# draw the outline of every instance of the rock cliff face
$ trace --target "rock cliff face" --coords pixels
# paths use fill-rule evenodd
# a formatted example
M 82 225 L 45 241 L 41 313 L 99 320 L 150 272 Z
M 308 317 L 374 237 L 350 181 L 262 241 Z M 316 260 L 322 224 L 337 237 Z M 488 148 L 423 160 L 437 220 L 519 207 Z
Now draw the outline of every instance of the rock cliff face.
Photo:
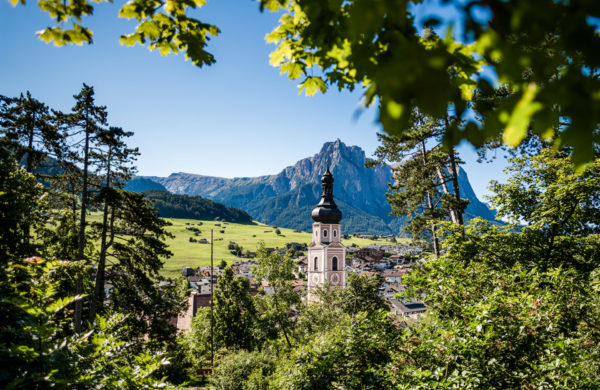
M 405 221 L 400 218 L 389 216 L 391 209 L 387 203 L 385 194 L 392 179 L 390 166 L 365 168 L 366 157 L 364 152 L 359 146 L 348 146 L 338 140 L 324 144 L 320 152 L 311 157 L 300 160 L 295 165 L 284 168 L 279 174 L 252 178 L 236 178 L 230 179 L 182 173 L 174 173 L 167 177 L 144 177 L 163 186 L 169 191 L 177 194 L 198 195 L 235 207 L 245 210 L 257 220 L 268 224 L 305 230 L 310 230 L 312 222 L 310 212 L 319 200 L 321 191 L 320 178 L 326 168 L 327 159 L 330 158 L 330 169 L 334 177 L 334 197 L 343 214 L 342 224 L 345 232 L 377 233 L 381 234 L 400 233 Z M 459 184 L 462 196 L 472 201 L 467 209 L 468 217 L 479 216 L 493 220 L 493 213 L 477 199 L 469 183 L 465 172 L 461 169 L 459 176 Z

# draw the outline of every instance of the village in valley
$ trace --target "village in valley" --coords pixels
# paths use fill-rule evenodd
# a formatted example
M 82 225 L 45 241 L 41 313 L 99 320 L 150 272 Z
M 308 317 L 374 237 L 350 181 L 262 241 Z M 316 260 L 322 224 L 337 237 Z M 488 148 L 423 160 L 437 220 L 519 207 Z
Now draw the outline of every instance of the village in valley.
M 268 253 L 276 252 L 283 256 L 291 256 L 296 264 L 292 285 L 304 300 L 313 301 L 317 298 L 316 290 L 320 288 L 345 288 L 347 273 L 380 279 L 378 295 L 384 298 L 392 314 L 396 316 L 400 324 L 416 319 L 426 311 L 426 306 L 418 300 L 399 300 L 395 298 L 406 289 L 401 280 L 417 264 L 426 258 L 423 249 L 417 246 L 397 243 L 396 236 L 390 235 L 385 237 L 390 243 L 375 244 L 359 247 L 355 245 L 345 246 L 341 240 L 350 239 L 351 235 L 343 234 L 340 222 L 342 214 L 333 200 L 333 176 L 328 168 L 321 179 L 323 190 L 320 202 L 312 212 L 313 224 L 313 241 L 309 243 L 288 242 L 283 248 L 265 248 Z M 185 279 L 191 292 L 188 301 L 188 309 L 177 318 L 177 329 L 184 332 L 190 329 L 192 319 L 200 307 L 210 307 L 212 294 L 223 271 L 224 262 L 217 266 L 183 267 L 181 276 Z M 259 264 L 254 258 L 256 252 L 244 251 L 231 265 L 234 276 L 248 278 L 250 286 L 250 296 L 260 293 L 273 294 L 273 287 L 265 280 L 257 280 L 253 274 L 253 268 Z M 229 241 L 229 247 L 234 249 L 239 247 L 235 241 Z M 359 238 L 369 238 L 360 234 L 353 234 Z

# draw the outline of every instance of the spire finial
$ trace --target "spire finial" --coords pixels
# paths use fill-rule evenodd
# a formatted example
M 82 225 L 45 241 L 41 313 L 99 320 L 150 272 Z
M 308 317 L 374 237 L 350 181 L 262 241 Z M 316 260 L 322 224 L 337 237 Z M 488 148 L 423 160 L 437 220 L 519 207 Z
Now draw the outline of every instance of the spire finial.
M 327 171 L 329 171 L 330 164 L 330 160 L 328 157 L 326 161 L 327 165 Z

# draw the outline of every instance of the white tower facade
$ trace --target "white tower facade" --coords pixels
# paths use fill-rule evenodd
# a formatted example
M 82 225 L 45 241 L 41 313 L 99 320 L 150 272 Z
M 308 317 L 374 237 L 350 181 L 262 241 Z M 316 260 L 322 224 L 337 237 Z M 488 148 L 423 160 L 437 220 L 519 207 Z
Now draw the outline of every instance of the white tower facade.
M 308 249 L 308 296 L 309 300 L 317 299 L 315 295 L 316 289 L 325 285 L 343 288 L 346 282 L 345 265 L 346 250 L 341 241 L 341 227 L 340 222 L 342 215 L 333 199 L 333 177 L 330 171 L 328 162 L 326 171 L 321 178 L 323 190 L 321 199 L 317 207 L 312 211 L 313 225 L 312 241 Z

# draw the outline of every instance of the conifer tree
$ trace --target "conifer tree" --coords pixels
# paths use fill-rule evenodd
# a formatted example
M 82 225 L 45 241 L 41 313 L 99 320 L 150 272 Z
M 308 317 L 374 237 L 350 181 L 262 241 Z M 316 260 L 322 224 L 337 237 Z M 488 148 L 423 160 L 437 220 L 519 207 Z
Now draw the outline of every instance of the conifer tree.
M 16 160 L 24 159 L 24 165 L 27 172 L 32 173 L 42 164 L 48 155 L 55 157 L 59 157 L 64 146 L 64 139 L 55 123 L 54 118 L 47 105 L 32 97 L 28 90 L 24 96 L 22 93 L 19 97 L 11 98 L 0 95 L 0 134 L 15 143 Z
M 72 113 L 67 117 L 72 131 L 69 136 L 76 139 L 77 146 L 80 146 L 81 176 L 81 198 L 78 243 L 78 260 L 84 260 L 84 249 L 86 245 L 86 236 L 85 232 L 86 222 L 86 215 L 89 202 L 90 167 L 92 162 L 91 158 L 92 156 L 91 152 L 99 135 L 106 124 L 107 115 L 106 106 L 95 106 L 94 91 L 93 87 L 89 86 L 84 83 L 81 92 L 74 96 L 76 103 L 72 109 Z M 80 299 L 76 304 L 74 319 L 76 333 L 81 331 L 82 311 L 82 303 Z M 83 294 L 83 284 L 81 278 L 77 282 L 76 294 Z
M 109 229 L 109 216 L 112 216 L 110 225 L 114 226 L 114 205 L 110 202 L 112 200 L 110 189 L 113 187 L 122 188 L 131 175 L 134 169 L 131 164 L 139 153 L 137 149 L 128 148 L 123 139 L 134 134 L 131 132 L 126 132 L 120 128 L 116 127 L 111 127 L 104 131 L 100 132 L 98 139 L 99 150 L 95 152 L 96 158 L 100 163 L 100 170 L 96 174 L 104 176 L 103 186 L 99 196 L 103 201 L 103 217 L 101 227 L 100 242 L 100 251 L 96 273 L 95 288 L 92 298 L 89 316 L 90 322 L 93 322 L 97 309 L 101 309 L 104 298 L 104 288 L 107 250 L 108 248 L 107 236 Z
M 64 138 L 55 123 L 54 118 L 47 105 L 32 97 L 29 91 L 25 95 L 21 94 L 19 97 L 11 98 L 0 95 L 0 135 L 5 141 L 5 146 L 11 150 L 16 160 L 21 162 L 28 173 L 34 173 L 38 178 L 42 175 L 35 171 L 46 162 L 48 156 L 59 157 L 64 149 Z M 31 227 L 25 222 L 22 226 L 23 230 L 23 244 L 29 246 L 31 239 Z
M 398 135 L 379 134 L 381 145 L 376 151 L 377 160 L 371 161 L 368 166 L 386 162 L 397 163 L 393 168 L 394 180 L 387 195 L 394 215 L 409 215 L 411 220 L 405 229 L 416 239 L 430 237 L 436 257 L 440 254 L 439 240 L 436 223 L 449 218 L 456 224 L 463 225 L 463 212 L 467 202 L 460 198 L 457 166 L 460 162 L 454 149 L 446 150 L 442 144 L 442 137 L 449 120 L 440 121 L 424 115 L 415 110 L 411 117 L 411 127 Z M 452 190 L 448 189 L 451 184 Z
M 171 223 L 160 218 L 156 210 L 142 194 L 127 191 L 112 187 L 107 189 L 111 211 L 109 226 L 109 234 L 105 252 L 107 268 L 110 264 L 110 275 L 113 288 L 110 299 L 110 308 L 118 312 L 128 314 L 128 321 L 131 325 L 131 336 L 137 338 L 148 336 L 154 339 L 164 340 L 174 336 L 175 329 L 168 321 L 177 316 L 184 306 L 184 295 L 177 284 L 169 282 L 159 284 L 159 272 L 163 265 L 163 261 L 172 255 L 165 240 L 173 236 L 164 229 Z

